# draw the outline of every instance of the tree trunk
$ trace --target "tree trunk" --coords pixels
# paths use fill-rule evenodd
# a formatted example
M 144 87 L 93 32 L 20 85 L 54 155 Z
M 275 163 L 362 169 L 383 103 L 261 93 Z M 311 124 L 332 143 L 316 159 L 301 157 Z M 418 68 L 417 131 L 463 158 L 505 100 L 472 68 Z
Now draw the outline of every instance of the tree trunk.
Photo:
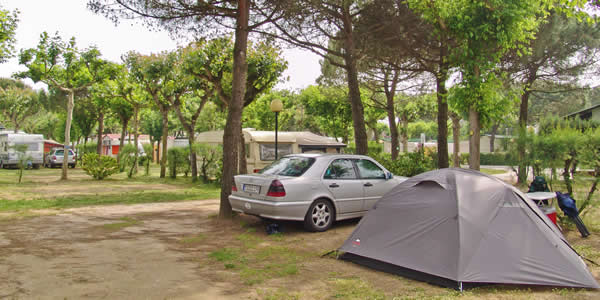
M 448 78 L 448 64 L 446 61 L 446 49 L 442 44 L 440 55 L 440 63 L 438 72 L 436 75 L 437 101 L 438 115 L 437 113 L 438 133 L 437 140 L 438 164 L 438 168 L 449 168 L 448 143 L 447 139 L 448 131 L 447 127 L 448 117 L 448 110 L 447 95 L 446 82 Z
M 394 108 L 393 97 L 387 96 L 387 104 L 386 108 L 388 117 L 390 131 L 391 139 L 391 155 L 393 160 L 397 160 L 399 153 L 398 149 L 399 147 L 399 136 L 396 122 L 396 118 Z
M 476 110 L 472 105 L 469 109 L 469 126 L 470 130 L 469 149 L 469 165 L 470 169 L 476 170 L 480 170 L 480 125 L 479 114 Z
M 98 117 L 97 122 L 98 120 L 97 140 L 97 148 L 96 150 L 98 155 L 101 156 L 102 154 L 102 137 L 104 129 L 104 113 L 105 112 L 102 111 L 98 112 Z
M 128 121 L 123 120 L 122 125 L 120 140 L 119 145 L 119 153 L 123 150 L 125 137 L 127 131 Z M 119 155 L 117 155 L 117 162 L 120 163 L 120 160 L 121 156 Z
M 527 133 L 528 105 L 528 100 L 531 92 L 527 84 L 521 97 L 520 109 L 519 118 L 519 134 L 521 135 Z M 526 148 L 524 143 L 518 143 L 517 146 L 518 158 L 519 162 L 518 171 L 517 178 L 518 176 L 518 183 L 525 184 L 527 180 L 527 166 L 524 164 Z
M 362 101 L 358 79 L 358 73 L 356 65 L 356 60 L 354 46 L 354 42 L 352 36 L 352 32 L 348 32 L 345 41 L 345 49 L 346 53 L 344 57 L 347 75 L 347 80 L 349 91 L 349 97 L 351 106 L 355 138 L 356 154 L 366 155 L 368 151 L 368 142 L 364 118 L 364 109 Z
M 162 132 L 162 150 L 160 162 L 161 167 L 160 174 L 160 178 L 165 178 L 166 176 L 167 153 L 168 127 L 168 111 L 165 109 L 161 108 L 162 120 L 163 129 Z
M 408 118 L 405 117 L 407 116 L 402 116 L 401 119 L 402 129 L 401 133 L 402 141 L 402 151 L 405 153 L 409 152 L 408 151 Z
M 491 130 L 490 143 L 490 152 L 493 153 L 495 148 L 495 139 L 497 131 L 499 127 L 499 125 L 500 124 L 496 123 L 492 126 Z
M 450 116 L 452 121 L 453 139 L 453 167 L 460 168 L 460 119 L 457 114 L 451 113 Z
M 233 78 L 232 85 L 232 97 L 228 111 L 223 140 L 223 164 L 221 188 L 219 218 L 223 219 L 227 219 L 233 216 L 231 207 L 228 198 L 231 193 L 232 185 L 234 181 L 234 177 L 237 167 L 237 162 L 239 142 L 239 134 L 241 127 L 241 119 L 243 107 L 243 98 L 245 93 L 247 70 L 247 62 L 246 58 L 249 28 L 248 29 L 249 13 L 249 0 L 239 0 L 237 11 L 234 48 Z
M 132 174 L 137 174 L 138 170 L 138 161 L 139 157 L 138 140 L 139 136 L 138 127 L 138 114 L 139 110 L 137 106 L 134 106 L 134 143 L 136 151 L 134 153 L 134 161 L 132 166 L 129 172 L 128 177 L 130 178 L 134 175 Z M 128 121 L 124 121 L 124 123 L 128 123 Z
M 197 182 L 198 178 L 197 156 L 196 151 L 195 153 L 193 145 L 195 141 L 195 132 L 192 126 L 190 131 L 190 129 L 187 130 L 187 131 L 190 155 L 191 172 L 192 182 Z
M 71 124 L 73 115 L 74 101 L 74 90 L 68 90 L 67 115 L 65 129 L 64 153 L 63 160 L 62 169 L 61 180 L 67 180 L 68 178 L 67 174 L 68 164 L 68 160 L 70 144 L 70 136 Z
M 238 174 L 246 174 L 248 173 L 246 156 L 245 138 L 244 137 L 243 131 L 241 131 L 240 134 L 239 156 L 239 167 Z

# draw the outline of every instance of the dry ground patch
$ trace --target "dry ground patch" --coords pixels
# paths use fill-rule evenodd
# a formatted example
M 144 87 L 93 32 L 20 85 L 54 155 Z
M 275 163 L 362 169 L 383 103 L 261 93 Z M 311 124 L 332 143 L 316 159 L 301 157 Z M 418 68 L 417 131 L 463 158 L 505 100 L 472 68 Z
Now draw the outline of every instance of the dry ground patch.
M 194 188 L 184 181 L 158 181 L 168 193 L 157 195 L 168 198 L 154 203 L 90 206 L 42 210 L 26 209 L 26 218 L 9 210 L 4 213 L 16 217 L 0 219 L 0 299 L 68 299 L 91 298 L 128 299 L 450 299 L 600 299 L 600 292 L 592 290 L 495 285 L 466 291 L 462 293 L 370 269 L 322 255 L 340 246 L 357 224 L 357 220 L 341 222 L 325 233 L 306 233 L 300 223 L 288 222 L 282 223 L 284 234 L 266 235 L 263 220 L 249 216 L 237 216 L 231 221 L 220 221 L 215 217 L 218 211 L 218 200 L 168 202 L 169 194 L 179 199 L 177 194 Z M 120 180 L 97 182 L 75 175 L 66 183 L 60 182 L 63 189 L 90 184 L 100 196 L 132 194 L 131 185 L 148 191 L 158 184 L 154 179 Z M 586 218 L 593 235 L 584 240 L 569 226 L 565 226 L 565 235 L 579 252 L 593 259 L 600 260 L 600 245 L 598 215 L 596 210 Z M 6 176 L 0 172 L 0 187 L 27 192 L 25 188 L 6 183 Z M 590 270 L 600 280 L 600 267 L 591 265 Z M 39 184 L 34 181 L 28 181 L 32 188 Z

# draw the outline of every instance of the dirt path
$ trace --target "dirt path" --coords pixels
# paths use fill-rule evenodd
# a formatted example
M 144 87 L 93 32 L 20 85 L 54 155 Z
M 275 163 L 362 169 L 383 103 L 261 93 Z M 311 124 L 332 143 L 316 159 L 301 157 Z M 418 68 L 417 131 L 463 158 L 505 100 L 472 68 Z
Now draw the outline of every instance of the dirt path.
M 325 233 L 305 233 L 300 223 L 283 223 L 285 235 L 267 236 L 262 222 L 257 218 L 243 215 L 226 222 L 217 220 L 218 200 L 199 201 L 87 207 L 57 211 L 37 211 L 38 216 L 15 219 L 0 219 L 0 299 L 308 299 L 353 299 L 380 298 L 384 295 L 391 299 L 457 298 L 466 299 L 598 299 L 600 291 L 589 290 L 493 286 L 459 295 L 455 291 L 381 272 L 332 258 L 321 258 L 322 254 L 340 246 L 356 226 L 357 220 L 341 221 Z M 595 253 L 600 249 L 600 239 L 595 236 L 584 241 L 571 231 L 567 236 L 569 240 L 588 247 L 588 251 Z M 238 256 L 224 262 L 210 256 L 219 250 L 222 255 Z M 595 278 L 600 278 L 600 267 L 591 267 Z
M 213 229 L 214 220 L 209 216 L 218 210 L 218 201 L 203 201 L 117 206 L 90 207 L 65 210 L 57 214 L 0 222 L 0 299 L 8 298 L 27 299 L 35 298 L 56 299 L 102 298 L 107 299 L 164 299 L 168 298 L 191 299 L 239 299 L 242 295 L 230 292 L 237 290 L 228 284 L 207 281 L 193 253 L 186 251 L 180 240 Z

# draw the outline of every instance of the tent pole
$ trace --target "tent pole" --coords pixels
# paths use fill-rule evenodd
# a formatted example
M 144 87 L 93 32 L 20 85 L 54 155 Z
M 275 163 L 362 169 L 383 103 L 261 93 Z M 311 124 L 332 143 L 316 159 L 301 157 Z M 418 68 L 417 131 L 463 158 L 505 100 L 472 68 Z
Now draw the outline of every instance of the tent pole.
M 459 290 L 462 294 L 463 290 L 463 285 L 462 281 L 459 281 Z

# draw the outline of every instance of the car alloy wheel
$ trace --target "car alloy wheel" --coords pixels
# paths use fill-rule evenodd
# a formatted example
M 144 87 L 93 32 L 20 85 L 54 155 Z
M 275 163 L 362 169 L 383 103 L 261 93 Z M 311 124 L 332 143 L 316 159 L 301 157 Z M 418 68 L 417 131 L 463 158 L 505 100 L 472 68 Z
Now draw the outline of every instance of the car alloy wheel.
M 307 230 L 314 231 L 318 231 L 320 232 L 325 231 L 330 228 L 333 222 L 334 216 L 334 209 L 330 202 L 326 200 L 320 199 L 311 204 L 310 208 L 305 217 L 305 226 Z

